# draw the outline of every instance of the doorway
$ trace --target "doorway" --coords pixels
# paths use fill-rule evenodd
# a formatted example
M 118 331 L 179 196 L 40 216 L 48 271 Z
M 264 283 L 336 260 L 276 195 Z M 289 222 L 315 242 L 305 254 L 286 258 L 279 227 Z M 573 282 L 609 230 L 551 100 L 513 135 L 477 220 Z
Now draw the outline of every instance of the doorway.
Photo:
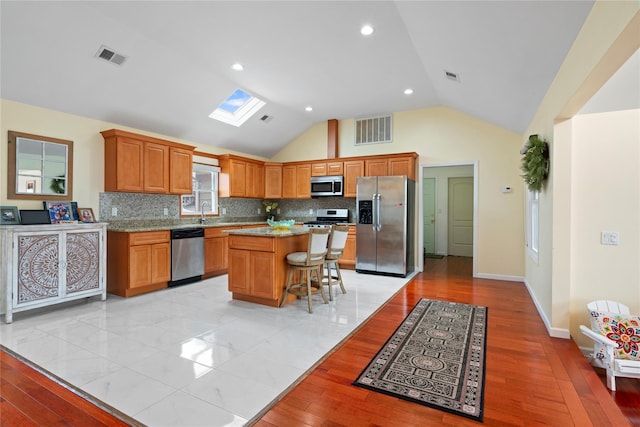
M 419 183 L 422 187 L 419 192 L 419 196 L 423 198 L 418 205 L 420 221 L 418 225 L 422 227 L 417 236 L 422 239 L 418 247 L 426 254 L 472 257 L 473 275 L 477 275 L 477 230 L 478 189 L 477 176 L 478 166 L 476 162 L 429 165 L 421 165 Z

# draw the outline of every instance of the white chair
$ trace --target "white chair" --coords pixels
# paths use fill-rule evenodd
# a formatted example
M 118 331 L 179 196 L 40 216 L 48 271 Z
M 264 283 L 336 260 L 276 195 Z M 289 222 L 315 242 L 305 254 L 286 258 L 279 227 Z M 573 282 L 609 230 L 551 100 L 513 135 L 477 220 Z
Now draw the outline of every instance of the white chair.
M 333 302 L 333 293 L 332 289 L 334 285 L 339 285 L 343 294 L 346 294 L 346 290 L 343 283 L 339 265 L 339 261 L 342 256 L 346 242 L 349 229 L 349 225 L 334 225 L 331 230 L 331 233 L 329 238 L 328 249 L 325 258 L 322 280 L 322 285 L 329 287 L 329 300 Z
M 309 313 L 313 313 L 311 297 L 319 291 L 325 304 L 328 302 L 324 293 L 323 286 L 312 287 L 312 274 L 316 274 L 316 281 L 320 281 L 322 274 L 322 269 L 327 251 L 327 246 L 329 235 L 331 229 L 327 228 L 310 228 L 309 233 L 307 252 L 296 252 L 288 254 L 286 258 L 289 269 L 288 279 L 280 306 L 283 306 L 289 294 L 293 294 L 299 297 L 308 297 L 308 307 Z M 293 283 L 294 272 L 298 272 L 298 281 Z M 304 276 L 307 280 L 302 280 Z
M 581 324 L 580 331 L 594 341 L 594 351 L 591 357 L 591 364 L 606 369 L 607 387 L 613 391 L 616 390 L 615 377 L 621 377 L 640 378 L 640 349 L 640 317 L 630 315 L 630 309 L 625 305 L 614 301 L 601 300 L 592 302 L 587 305 L 591 320 L 591 329 Z M 622 328 L 630 328 L 621 334 Z M 615 340 L 610 338 L 616 338 L 617 334 L 619 339 Z

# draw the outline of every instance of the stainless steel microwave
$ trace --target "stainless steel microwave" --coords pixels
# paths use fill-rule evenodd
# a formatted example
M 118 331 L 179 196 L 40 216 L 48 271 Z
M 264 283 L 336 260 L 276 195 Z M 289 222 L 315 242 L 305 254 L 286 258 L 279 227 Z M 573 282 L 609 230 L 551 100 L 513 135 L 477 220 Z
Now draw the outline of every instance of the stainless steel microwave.
M 318 177 L 311 177 L 311 185 L 310 191 L 312 197 L 329 196 L 343 196 L 343 176 L 320 176 Z

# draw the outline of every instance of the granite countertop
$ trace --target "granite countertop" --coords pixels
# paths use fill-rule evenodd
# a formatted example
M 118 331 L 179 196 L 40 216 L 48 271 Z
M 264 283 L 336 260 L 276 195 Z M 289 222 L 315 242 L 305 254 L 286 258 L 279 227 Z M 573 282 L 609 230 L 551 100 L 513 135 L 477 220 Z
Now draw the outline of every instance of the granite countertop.
M 107 231 L 122 232 L 134 232 L 155 231 L 172 230 L 190 228 L 206 228 L 219 227 L 263 225 L 268 228 L 265 221 L 253 221 L 249 220 L 232 222 L 234 221 L 225 222 L 213 221 L 208 221 L 203 224 L 196 222 L 187 222 L 179 220 L 122 220 L 118 221 L 109 222 L 107 226 Z
M 250 236 L 257 237 L 284 237 L 305 234 L 309 234 L 309 228 L 305 227 L 295 227 L 295 226 L 285 230 L 277 230 L 273 228 L 269 227 L 254 228 L 236 229 L 230 230 L 224 231 L 229 234 Z

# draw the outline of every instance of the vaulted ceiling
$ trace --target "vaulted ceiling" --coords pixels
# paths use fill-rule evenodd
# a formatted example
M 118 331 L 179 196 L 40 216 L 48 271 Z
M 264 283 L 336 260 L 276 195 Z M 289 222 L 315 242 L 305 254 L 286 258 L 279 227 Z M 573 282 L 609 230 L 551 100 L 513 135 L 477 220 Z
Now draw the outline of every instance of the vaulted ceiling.
M 446 106 L 518 133 L 524 133 L 593 5 L 591 1 L 149 1 L 1 1 L 1 58 L 0 93 L 2 98 L 84 116 L 152 132 L 269 158 L 314 124 L 329 119 L 359 118 L 434 106 Z M 207 116 L 238 87 L 266 101 L 266 106 L 240 128 L 212 120 Z M 121 67 L 95 57 L 101 45 L 127 57 Z M 361 25 L 371 24 L 375 33 L 365 37 L 360 34 Z M 243 72 L 230 69 L 235 62 L 245 65 Z M 458 81 L 446 77 L 446 72 L 457 74 Z M 402 93 L 406 88 L 414 89 L 412 96 Z

